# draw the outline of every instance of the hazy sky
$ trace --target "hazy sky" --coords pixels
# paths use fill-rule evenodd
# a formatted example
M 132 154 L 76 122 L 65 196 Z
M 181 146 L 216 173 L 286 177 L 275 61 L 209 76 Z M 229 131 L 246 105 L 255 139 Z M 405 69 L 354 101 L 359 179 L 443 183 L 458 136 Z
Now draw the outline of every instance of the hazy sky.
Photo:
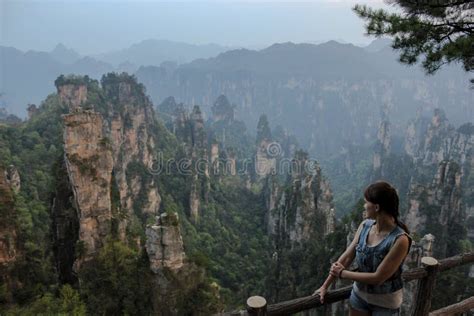
M 61 1 L 42 1 L 0 0 L 0 45 L 11 46 L 21 49 L 50 50 L 59 42 L 84 54 L 93 54 L 127 47 L 144 39 L 165 39 L 196 44 L 214 43 L 231 46 L 261 47 L 277 42 L 319 42 L 334 39 L 355 43 L 368 43 L 373 39 L 364 36 L 363 22 L 350 9 L 356 3 L 367 3 L 372 6 L 387 7 L 381 0 L 310 0 L 294 2 L 254 0 L 240 1 L 223 0 L 217 1 L 116 1 L 112 0 L 90 1 L 69 0 Z

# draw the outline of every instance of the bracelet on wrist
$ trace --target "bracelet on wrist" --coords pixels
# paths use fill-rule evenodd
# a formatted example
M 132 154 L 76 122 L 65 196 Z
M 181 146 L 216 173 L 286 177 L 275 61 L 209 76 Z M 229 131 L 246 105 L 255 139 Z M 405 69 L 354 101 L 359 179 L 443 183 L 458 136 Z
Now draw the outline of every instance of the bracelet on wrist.
M 346 269 L 342 269 L 339 273 L 338 278 L 341 279 L 342 279 L 342 272 Z

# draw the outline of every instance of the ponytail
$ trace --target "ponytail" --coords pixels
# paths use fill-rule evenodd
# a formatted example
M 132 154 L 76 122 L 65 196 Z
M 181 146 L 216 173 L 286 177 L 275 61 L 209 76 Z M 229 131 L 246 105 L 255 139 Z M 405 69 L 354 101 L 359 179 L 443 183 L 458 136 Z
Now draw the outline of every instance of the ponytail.
M 410 232 L 407 226 L 403 222 L 399 221 L 398 217 L 395 217 L 396 224 L 402 228 L 407 234 L 410 234 Z

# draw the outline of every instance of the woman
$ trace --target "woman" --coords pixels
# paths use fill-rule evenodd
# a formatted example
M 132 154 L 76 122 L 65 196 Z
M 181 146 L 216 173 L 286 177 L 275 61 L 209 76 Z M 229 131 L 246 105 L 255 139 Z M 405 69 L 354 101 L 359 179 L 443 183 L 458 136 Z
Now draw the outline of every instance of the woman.
M 366 316 L 399 315 L 403 294 L 403 285 L 401 275 L 403 262 L 410 249 L 411 241 L 407 227 L 399 221 L 399 199 L 395 189 L 387 182 L 379 181 L 368 186 L 364 192 L 365 202 L 364 207 L 367 217 L 360 225 L 351 244 L 335 263 L 331 267 L 329 276 L 324 283 L 314 294 L 319 294 L 322 303 L 329 286 L 336 278 L 347 279 L 354 281 L 349 303 L 350 303 L 350 316 Z M 355 258 L 358 267 L 357 272 L 346 270 Z

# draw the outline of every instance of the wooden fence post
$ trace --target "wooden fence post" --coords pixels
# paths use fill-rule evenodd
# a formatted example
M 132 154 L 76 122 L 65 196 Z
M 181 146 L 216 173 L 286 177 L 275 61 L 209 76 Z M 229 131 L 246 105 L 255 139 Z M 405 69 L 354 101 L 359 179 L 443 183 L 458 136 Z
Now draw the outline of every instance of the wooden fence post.
M 439 264 L 437 260 L 431 257 L 424 257 L 420 260 L 423 266 L 427 272 L 427 276 L 419 280 L 414 300 L 414 306 L 412 310 L 412 316 L 428 316 L 431 308 L 431 300 L 432 292 L 434 287 L 436 276 L 439 266 Z
M 266 316 L 267 314 L 267 304 L 266 299 L 260 296 L 253 296 L 249 298 L 248 298 L 246 304 L 247 302 L 247 311 L 249 315 L 254 316 Z

